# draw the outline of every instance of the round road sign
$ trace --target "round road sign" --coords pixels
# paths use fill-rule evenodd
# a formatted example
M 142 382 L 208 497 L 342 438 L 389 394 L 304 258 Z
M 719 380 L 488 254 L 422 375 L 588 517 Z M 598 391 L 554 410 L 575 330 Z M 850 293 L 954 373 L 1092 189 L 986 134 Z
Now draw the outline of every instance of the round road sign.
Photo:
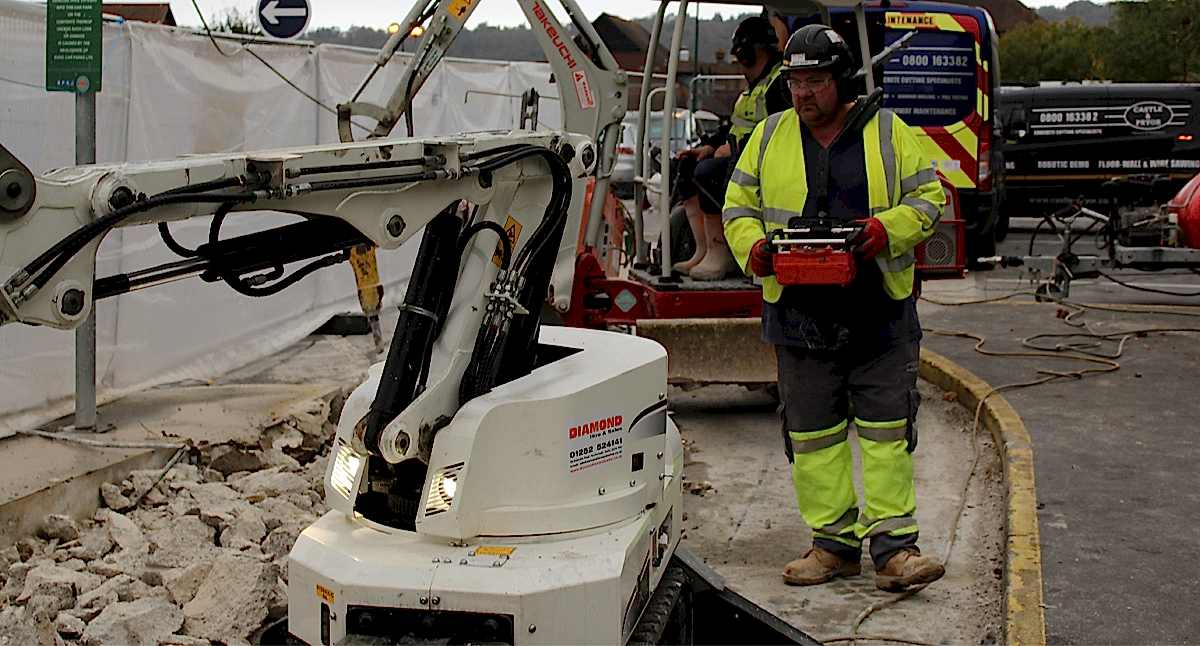
M 258 21 L 264 33 L 275 38 L 286 39 L 294 38 L 304 32 L 312 15 L 308 0 L 258 0 L 256 13 Z

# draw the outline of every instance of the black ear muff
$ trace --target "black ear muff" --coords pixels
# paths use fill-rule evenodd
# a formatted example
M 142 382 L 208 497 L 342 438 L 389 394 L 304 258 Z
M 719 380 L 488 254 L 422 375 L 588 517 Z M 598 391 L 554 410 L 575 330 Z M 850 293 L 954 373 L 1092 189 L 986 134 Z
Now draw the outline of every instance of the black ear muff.
M 750 44 L 740 44 L 731 52 L 739 63 L 747 67 L 751 67 L 756 63 L 757 57 L 757 53 L 754 46 Z
M 850 59 L 845 61 L 841 61 L 839 65 L 840 71 L 835 74 L 839 101 L 845 103 L 855 100 L 860 93 L 859 83 L 854 78 L 855 73 L 854 60 Z
M 858 84 L 853 77 L 853 72 L 841 74 L 837 79 L 837 84 L 838 98 L 840 102 L 845 103 L 855 100 L 859 93 Z

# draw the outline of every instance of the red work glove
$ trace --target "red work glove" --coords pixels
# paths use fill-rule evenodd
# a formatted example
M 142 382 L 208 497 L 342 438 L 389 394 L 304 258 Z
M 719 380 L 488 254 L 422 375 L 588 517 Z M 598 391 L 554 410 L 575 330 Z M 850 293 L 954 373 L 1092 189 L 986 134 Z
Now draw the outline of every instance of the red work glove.
M 749 268 L 754 275 L 761 277 L 766 277 L 774 274 L 773 261 L 773 253 L 770 248 L 766 239 L 760 239 L 755 243 L 750 252 L 748 262 Z
M 888 247 L 888 236 L 884 225 L 877 218 L 874 217 L 856 222 L 865 225 L 855 239 L 855 253 L 865 259 L 872 259 Z

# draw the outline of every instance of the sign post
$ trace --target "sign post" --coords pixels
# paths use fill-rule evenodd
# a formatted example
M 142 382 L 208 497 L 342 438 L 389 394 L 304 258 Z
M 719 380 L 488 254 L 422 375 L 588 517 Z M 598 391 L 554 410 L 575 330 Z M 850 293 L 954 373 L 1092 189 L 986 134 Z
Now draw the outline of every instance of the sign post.
M 96 94 L 102 87 L 102 27 L 101 0 L 48 0 L 46 28 L 46 77 L 45 86 L 48 91 L 75 92 L 75 165 L 95 164 L 96 159 Z M 77 329 L 75 337 L 76 371 L 74 429 L 95 431 L 97 427 L 96 392 L 96 331 L 95 308 Z

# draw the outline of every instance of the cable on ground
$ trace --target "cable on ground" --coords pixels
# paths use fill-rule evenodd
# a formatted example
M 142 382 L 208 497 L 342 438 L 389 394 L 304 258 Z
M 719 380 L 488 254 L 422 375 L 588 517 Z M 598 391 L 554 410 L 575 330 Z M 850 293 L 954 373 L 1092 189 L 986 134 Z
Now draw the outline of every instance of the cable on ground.
M 147 494 L 157 486 L 165 478 L 168 473 L 189 451 L 188 447 L 184 446 L 178 449 L 159 472 L 156 478 L 150 486 L 145 490 L 139 493 L 136 498 L 132 501 L 132 506 L 137 507 Z
M 973 351 L 988 357 L 1043 358 L 1084 362 L 1090 366 L 1069 371 L 1038 368 L 1039 378 L 992 387 L 976 404 L 971 434 L 973 458 L 970 469 L 961 489 L 960 497 L 942 559 L 943 566 L 948 568 L 958 536 L 960 523 L 966 507 L 970 487 L 977 473 L 981 456 L 978 438 L 984 404 L 994 395 L 1008 391 L 1035 387 L 1063 379 L 1080 380 L 1091 375 L 1110 373 L 1120 370 L 1121 365 L 1117 360 L 1124 354 L 1126 342 L 1134 338 L 1142 338 L 1155 334 L 1184 333 L 1200 333 L 1200 327 L 1150 327 L 1107 333 L 1096 333 L 1085 323 L 1073 320 L 1090 310 L 1135 314 L 1162 314 L 1200 317 L 1200 307 L 1193 311 L 1133 305 L 1099 305 L 1083 304 L 1026 291 L 1017 291 L 997 297 L 960 301 L 943 301 L 927 297 L 920 299 L 940 306 L 962 306 L 1003 302 L 1019 296 L 1033 296 L 1054 302 L 1072 311 L 1059 318 L 1062 323 L 1088 331 L 1064 334 L 1042 333 L 1023 338 L 1021 344 L 1032 351 L 999 351 L 984 349 L 987 337 L 966 331 L 924 328 L 924 332 L 935 335 L 975 340 Z M 850 635 L 825 639 L 827 643 L 867 641 L 882 641 L 909 644 L 923 644 L 927 643 L 904 638 L 884 635 L 863 635 L 858 632 L 864 622 L 875 613 L 914 596 L 930 584 L 913 587 L 900 594 L 870 605 L 858 614 L 852 624 Z M 1091 343 L 1061 342 L 1049 347 L 1037 344 L 1039 339 L 1087 340 Z M 1097 349 L 1105 342 L 1116 342 L 1115 352 L 1107 353 Z
M 40 429 L 28 429 L 26 430 L 16 430 L 17 434 L 41 437 L 48 439 L 59 440 L 99 448 L 128 449 L 173 449 L 177 450 L 188 447 L 177 443 L 146 441 L 96 440 L 73 433 L 47 431 Z

